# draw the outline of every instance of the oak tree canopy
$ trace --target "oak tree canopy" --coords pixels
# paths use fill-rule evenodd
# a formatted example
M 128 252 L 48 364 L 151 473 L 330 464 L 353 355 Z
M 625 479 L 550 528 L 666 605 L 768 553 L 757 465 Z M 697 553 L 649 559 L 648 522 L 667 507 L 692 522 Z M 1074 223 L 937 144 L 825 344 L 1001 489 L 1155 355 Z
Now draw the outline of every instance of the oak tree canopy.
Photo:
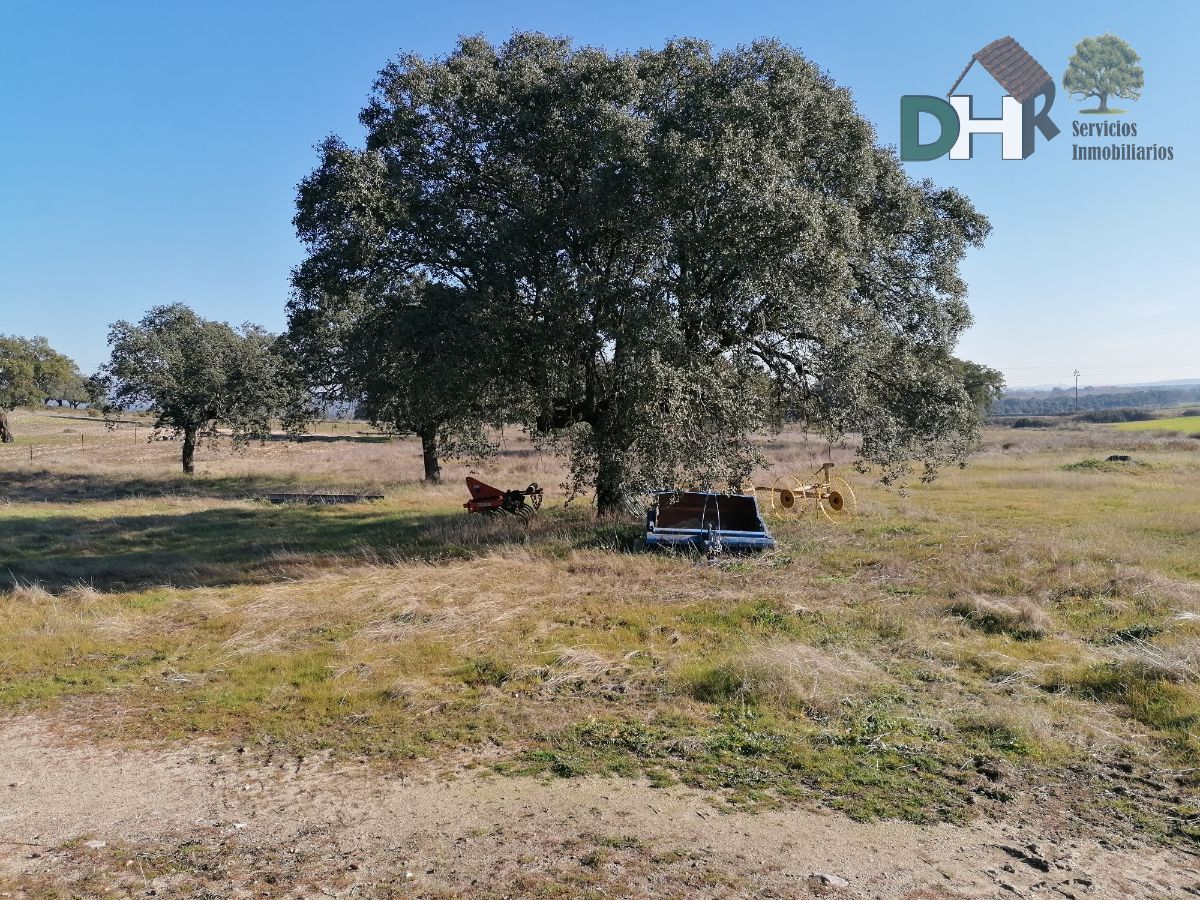
M 967 369 L 952 355 L 970 319 L 959 266 L 967 247 L 981 245 L 989 224 L 960 192 L 910 178 L 844 89 L 800 53 L 771 39 L 722 52 L 691 38 L 669 41 L 662 49 L 615 53 L 525 32 L 497 45 L 471 36 L 440 60 L 403 55 L 383 69 L 360 119 L 366 130 L 365 146 L 330 137 L 321 145 L 319 166 L 300 186 L 295 223 L 307 257 L 293 274 L 292 341 L 309 361 L 312 380 L 376 399 L 382 417 L 389 383 L 395 385 L 405 408 L 395 419 L 413 431 L 430 413 L 410 414 L 425 396 L 440 422 L 425 422 L 433 438 L 475 428 L 495 411 L 565 451 L 576 487 L 594 489 L 599 513 L 619 510 L 630 497 L 652 488 L 742 481 L 756 461 L 751 433 L 787 413 L 831 440 L 861 434 L 861 460 L 891 479 L 961 460 L 978 438 L 978 371 Z M 388 366 L 448 366 L 462 377 L 387 375 Z

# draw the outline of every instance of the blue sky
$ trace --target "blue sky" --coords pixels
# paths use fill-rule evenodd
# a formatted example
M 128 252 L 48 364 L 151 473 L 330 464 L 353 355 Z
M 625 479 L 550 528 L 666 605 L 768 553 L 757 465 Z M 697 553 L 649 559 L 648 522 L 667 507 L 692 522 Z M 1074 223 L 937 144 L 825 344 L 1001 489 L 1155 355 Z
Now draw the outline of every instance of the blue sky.
M 1071 123 L 1083 105 L 1060 91 L 1051 114 L 1064 133 L 1024 161 L 1000 161 L 999 137 L 977 138 L 975 160 L 908 163 L 910 174 L 961 187 L 993 221 L 994 234 L 965 264 L 976 322 L 960 347 L 962 355 L 1003 369 L 1012 384 L 1066 383 L 1077 366 L 1086 384 L 1200 377 L 1200 304 L 1196 303 L 1200 256 L 1195 217 L 1200 190 L 1195 92 L 1200 3 L 1178 2 L 823 3 L 606 2 L 602 3 L 212 2 L 59 2 L 55 0 L 0 0 L 0 333 L 43 334 L 90 371 L 104 359 L 106 327 L 117 318 L 136 319 L 151 305 L 182 300 L 209 317 L 282 329 L 289 271 L 301 255 L 291 227 L 295 185 L 316 163 L 312 146 L 331 131 L 358 143 L 357 116 L 377 70 L 400 50 L 441 56 L 466 32 L 502 39 L 515 29 L 539 29 L 615 50 L 659 45 L 671 36 L 697 36 L 727 47 L 769 34 L 799 48 L 852 92 L 884 143 L 898 144 L 901 94 L 945 94 L 975 49 L 1010 33 L 1058 79 L 1079 39 L 1112 30 L 1131 43 L 1143 58 L 1147 84 L 1140 103 L 1116 102 L 1138 126 L 1138 142 L 1173 145 L 1172 162 L 1071 162 Z M 1001 89 L 977 66 L 958 92 L 975 94 L 976 115 L 999 115 Z

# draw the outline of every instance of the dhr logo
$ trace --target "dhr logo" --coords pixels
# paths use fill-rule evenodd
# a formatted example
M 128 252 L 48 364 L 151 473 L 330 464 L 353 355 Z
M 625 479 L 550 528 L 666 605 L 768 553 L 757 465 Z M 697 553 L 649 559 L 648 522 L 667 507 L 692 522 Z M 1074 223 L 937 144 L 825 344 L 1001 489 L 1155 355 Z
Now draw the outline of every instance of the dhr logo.
M 1060 131 L 1048 116 L 1055 94 L 1054 80 L 1040 64 L 1010 36 L 992 42 L 974 54 L 945 99 L 923 95 L 906 95 L 901 98 L 901 159 L 907 161 L 928 161 L 946 155 L 955 160 L 971 159 L 973 154 L 973 137 L 977 134 L 1000 134 L 1002 143 L 1002 158 L 1006 160 L 1023 160 L 1035 151 L 1035 131 L 1040 131 L 1046 140 L 1053 139 Z M 998 118 L 976 118 L 973 114 L 973 96 L 953 94 L 976 61 L 1008 92 L 1002 99 L 1002 115 Z M 920 142 L 920 122 L 922 114 L 933 115 L 940 129 L 937 138 L 925 144 Z M 1040 110 L 1036 108 L 1039 98 L 1044 98 Z

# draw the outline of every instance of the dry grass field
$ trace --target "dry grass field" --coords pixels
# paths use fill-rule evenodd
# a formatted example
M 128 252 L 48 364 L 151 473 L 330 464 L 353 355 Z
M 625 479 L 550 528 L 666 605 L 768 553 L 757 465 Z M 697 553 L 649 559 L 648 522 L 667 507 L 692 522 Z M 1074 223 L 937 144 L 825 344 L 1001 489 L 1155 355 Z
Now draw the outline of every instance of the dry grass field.
M 531 526 L 465 514 L 464 466 L 447 465 L 444 486 L 422 487 L 416 447 L 351 422 L 325 426 L 302 441 L 202 448 L 193 480 L 178 476 L 178 447 L 134 420 L 112 432 L 84 413 L 53 410 L 11 416 L 19 442 L 0 451 L 0 781 L 0 896 L 577 896 L 1033 896 L 1167 896 L 1200 886 L 1200 440 L 1105 428 L 991 431 L 969 467 L 898 493 L 853 473 L 861 515 L 843 528 L 808 517 L 772 522 L 777 551 L 715 560 L 642 551 L 640 522 L 596 522 L 585 498 L 563 506 L 559 465 L 513 433 L 479 476 L 504 488 L 543 483 L 548 502 Z M 216 793 L 266 780 L 280 792 L 268 841 L 241 828 L 181 824 Z M 774 475 L 849 460 L 853 451 L 788 433 L 765 442 Z M 336 506 L 273 505 L 255 497 L 277 490 L 383 493 L 384 501 Z M 430 820 L 389 838 L 355 831 L 387 804 Z M 417 792 L 380 799 L 380 784 L 446 791 L 442 802 Z M 301 823 L 340 817 L 342 831 L 303 831 Z M 318 798 L 363 796 L 337 811 Z M 515 827 L 527 807 L 537 829 Z M 208 764 L 220 778 L 187 775 Z M 308 788 L 295 781 L 320 762 Z

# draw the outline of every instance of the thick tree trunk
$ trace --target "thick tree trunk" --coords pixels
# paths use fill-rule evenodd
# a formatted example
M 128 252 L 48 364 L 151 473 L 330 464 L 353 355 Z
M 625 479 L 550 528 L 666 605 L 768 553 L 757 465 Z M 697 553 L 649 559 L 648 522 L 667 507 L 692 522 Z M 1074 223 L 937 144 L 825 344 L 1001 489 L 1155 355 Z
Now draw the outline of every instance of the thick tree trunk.
M 197 429 L 193 428 L 188 428 L 184 430 L 184 436 L 182 448 L 182 466 L 184 474 L 190 476 L 194 474 L 194 456 L 197 438 Z
M 617 452 L 601 448 L 598 461 L 596 483 L 596 496 L 597 516 L 602 517 L 616 516 L 625 512 L 625 474 L 623 462 Z
M 10 443 L 14 441 L 14 437 L 10 429 L 7 417 L 7 412 L 0 408 L 0 443 Z
M 441 474 L 437 443 L 437 433 L 435 427 L 421 430 L 420 434 L 424 467 L 424 478 L 426 482 L 435 483 L 441 483 Z
M 1107 103 L 1108 95 L 1107 93 L 1103 93 L 1099 95 L 1099 100 L 1098 111 L 1104 112 L 1108 111 L 1108 107 Z

